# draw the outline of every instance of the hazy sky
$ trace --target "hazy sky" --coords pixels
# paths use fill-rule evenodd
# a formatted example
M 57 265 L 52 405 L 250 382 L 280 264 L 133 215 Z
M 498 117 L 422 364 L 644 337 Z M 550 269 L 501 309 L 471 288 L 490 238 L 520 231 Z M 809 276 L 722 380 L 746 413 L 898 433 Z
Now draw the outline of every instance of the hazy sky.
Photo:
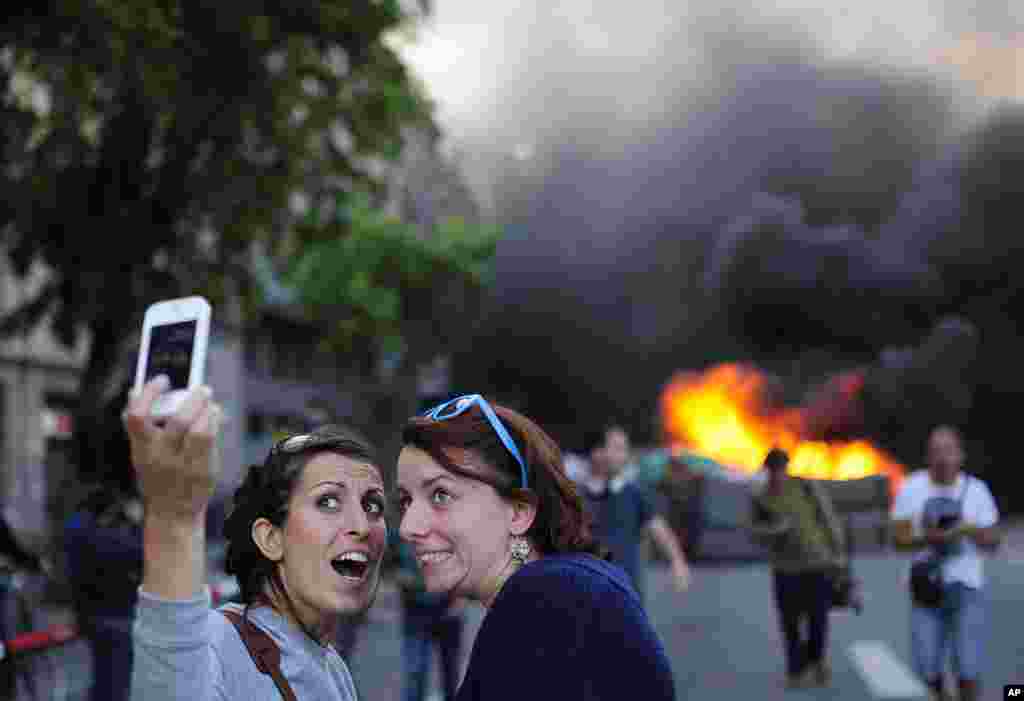
M 999 103 L 1024 99 L 1024 1 L 986 0 L 983 12 L 965 10 L 961 0 L 824 0 L 634 0 L 624 3 L 546 0 L 505 3 L 435 0 L 434 10 L 404 54 L 438 103 L 438 116 L 460 154 L 463 169 L 487 206 L 497 198 L 517 218 L 499 248 L 497 294 L 506 300 L 537 286 L 542 276 L 578 293 L 604 318 L 628 319 L 627 336 L 658 342 L 676 326 L 664 303 L 628 298 L 622 277 L 672 262 L 679 279 L 697 274 L 702 283 L 668 294 L 677 308 L 705 304 L 708 291 L 731 300 L 729 286 L 792 291 L 796 299 L 824 285 L 836 286 L 828 261 L 845 260 L 846 287 L 911 300 L 943 293 L 925 259 L 927 246 L 950 231 L 961 201 L 954 175 L 964 134 Z M 826 228 L 806 215 L 809 207 L 827 205 L 831 196 L 852 212 L 863 203 L 885 207 L 881 232 L 867 233 L 852 219 L 841 217 Z M 797 186 L 786 199 L 762 191 L 769 180 Z M 785 234 L 777 240 L 759 236 L 763 224 L 785 221 Z M 889 191 L 899 198 L 898 205 L 883 203 Z M 673 241 L 694 241 L 695 247 L 674 246 Z M 703 270 L 680 268 L 696 260 Z M 912 183 L 900 174 L 912 168 Z M 832 300 L 820 312 L 828 317 Z
M 530 0 L 514 3 L 482 3 L 471 0 L 435 0 L 433 16 L 422 26 L 417 43 L 404 53 L 438 102 L 440 118 L 455 139 L 467 145 L 483 143 L 523 158 L 531 156 L 547 131 L 577 124 L 587 115 L 611 116 L 624 134 L 685 110 L 688 101 L 705 99 L 729 87 L 728 63 L 778 51 L 799 51 L 813 62 L 840 59 L 885 66 L 902 73 L 931 73 L 941 79 L 956 75 L 967 99 L 977 93 L 977 84 L 962 80 L 966 74 L 990 74 L 988 90 L 1024 94 L 1024 3 L 1007 0 L 985 0 L 983 11 L 962 9 L 969 4 L 952 0 L 866 0 L 856 3 L 815 0 L 717 0 L 713 3 L 678 0 L 637 0 L 609 3 L 580 0 Z M 984 34 L 978 47 L 966 42 L 964 38 L 978 32 Z M 952 69 L 952 61 L 971 65 L 971 69 Z
M 1017 363 L 1024 350 L 1016 327 L 999 305 L 1018 289 L 1010 252 L 1017 220 L 1010 206 L 967 208 L 960 172 L 972 163 L 995 202 L 1017 201 L 1023 159 L 994 145 L 975 160 L 972 140 L 990 132 L 992 115 L 1010 115 L 997 145 L 1019 133 L 1022 113 L 994 108 L 1024 101 L 1024 0 L 628 0 L 525 0 L 509 3 L 472 0 L 433 0 L 434 12 L 404 55 L 438 103 L 438 115 L 480 197 L 514 222 L 499 246 L 494 302 L 470 352 L 454 363 L 476 383 L 513 391 L 534 418 L 571 427 L 606 421 L 609 410 L 635 419 L 634 431 L 655 411 L 660 386 L 674 371 L 724 360 L 755 359 L 797 383 L 872 356 L 879 379 L 871 415 L 888 443 L 915 457 L 929 423 L 964 420 L 967 406 L 988 449 L 1012 463 L 1020 448 L 1001 428 L 1002 404 L 1021 393 Z M 950 298 L 973 309 L 972 323 L 945 319 Z M 960 357 L 974 352 L 975 336 L 986 340 L 974 365 Z M 976 222 L 978 210 L 999 209 L 992 221 Z M 977 243 L 980 224 L 989 226 L 984 250 Z M 1004 291 L 986 301 L 986 284 Z

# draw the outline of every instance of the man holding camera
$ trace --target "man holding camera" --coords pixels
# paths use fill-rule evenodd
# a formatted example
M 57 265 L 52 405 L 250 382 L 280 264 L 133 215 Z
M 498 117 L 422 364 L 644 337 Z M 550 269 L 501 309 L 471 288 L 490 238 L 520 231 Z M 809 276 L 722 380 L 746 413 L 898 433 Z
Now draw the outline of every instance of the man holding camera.
M 952 643 L 954 672 L 958 679 L 960 701 L 974 701 L 980 697 L 979 678 L 982 666 L 985 625 L 985 609 L 982 553 L 994 551 L 1003 537 L 998 526 L 999 514 L 990 490 L 982 480 L 962 472 L 963 456 L 960 433 L 950 426 L 939 426 L 930 433 L 927 449 L 928 469 L 915 472 L 906 477 L 895 499 L 891 513 L 893 542 L 898 549 L 914 552 L 913 563 L 922 563 L 931 558 L 937 562 L 938 583 L 936 600 L 923 596 L 916 580 L 918 567 L 912 568 L 911 603 L 911 642 L 913 662 L 917 673 L 931 688 L 934 699 L 950 699 L 943 689 L 943 667 L 947 644 Z

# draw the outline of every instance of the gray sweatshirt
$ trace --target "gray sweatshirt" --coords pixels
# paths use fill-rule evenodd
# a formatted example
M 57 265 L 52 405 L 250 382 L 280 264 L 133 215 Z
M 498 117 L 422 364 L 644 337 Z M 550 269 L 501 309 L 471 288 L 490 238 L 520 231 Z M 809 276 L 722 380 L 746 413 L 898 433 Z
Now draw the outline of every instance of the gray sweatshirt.
M 236 629 L 224 615 L 211 608 L 209 592 L 189 600 L 168 600 L 148 594 L 140 589 L 133 632 L 134 650 L 131 697 L 135 701 L 260 701 L 281 699 L 271 677 L 259 672 Z M 356 701 L 357 696 L 352 677 L 345 663 L 333 647 L 323 648 L 270 608 L 262 606 L 249 608 L 249 620 L 271 636 L 281 650 L 281 670 L 299 700 L 314 699 L 318 701 Z M 243 607 L 237 604 L 226 604 L 220 608 L 241 612 Z

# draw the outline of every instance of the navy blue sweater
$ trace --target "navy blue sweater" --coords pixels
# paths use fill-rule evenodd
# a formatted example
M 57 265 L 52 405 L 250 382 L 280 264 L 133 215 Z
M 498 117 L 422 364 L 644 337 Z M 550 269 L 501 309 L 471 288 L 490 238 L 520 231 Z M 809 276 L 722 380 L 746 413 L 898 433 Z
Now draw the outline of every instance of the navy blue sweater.
M 543 557 L 522 567 L 506 582 L 486 616 L 476 638 L 458 701 L 517 701 L 547 699 L 562 701 L 642 699 L 646 701 L 675 701 L 673 677 L 665 651 L 623 569 L 587 555 L 575 554 Z

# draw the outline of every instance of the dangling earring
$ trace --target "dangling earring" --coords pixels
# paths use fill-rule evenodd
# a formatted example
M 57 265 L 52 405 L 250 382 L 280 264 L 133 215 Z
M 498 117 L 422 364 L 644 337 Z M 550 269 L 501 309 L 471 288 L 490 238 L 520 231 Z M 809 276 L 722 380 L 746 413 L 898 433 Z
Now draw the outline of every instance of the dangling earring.
M 531 547 L 529 542 L 525 537 L 517 535 L 511 537 L 510 544 L 511 556 L 518 566 L 524 565 L 531 552 Z

